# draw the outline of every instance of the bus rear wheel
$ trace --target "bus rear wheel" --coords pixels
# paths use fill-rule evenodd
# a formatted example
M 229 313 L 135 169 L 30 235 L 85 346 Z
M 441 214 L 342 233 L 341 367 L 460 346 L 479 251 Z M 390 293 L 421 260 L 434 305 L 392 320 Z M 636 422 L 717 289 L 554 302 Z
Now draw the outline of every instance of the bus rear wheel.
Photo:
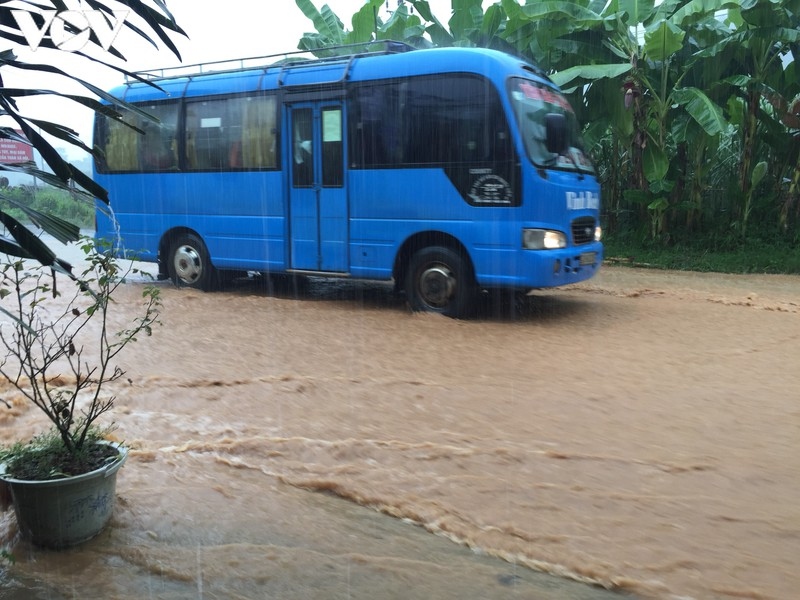
M 209 291 L 215 287 L 216 277 L 215 271 L 210 261 L 207 249 L 200 238 L 192 234 L 185 234 L 175 239 L 171 247 L 169 255 L 168 270 L 170 278 L 176 286 L 196 288 L 205 291 Z
M 473 315 L 477 297 L 477 289 L 467 261 L 458 252 L 446 247 L 433 246 L 421 249 L 412 256 L 407 272 L 405 285 L 406 295 L 412 310 L 434 312 L 455 318 L 467 318 Z

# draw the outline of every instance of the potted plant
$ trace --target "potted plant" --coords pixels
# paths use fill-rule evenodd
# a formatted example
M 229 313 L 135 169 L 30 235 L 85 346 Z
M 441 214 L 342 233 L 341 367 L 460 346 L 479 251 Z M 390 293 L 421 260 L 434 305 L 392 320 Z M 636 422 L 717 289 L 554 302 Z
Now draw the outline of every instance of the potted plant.
M 65 299 L 58 290 L 55 271 L 36 263 L 9 257 L 0 267 L 0 312 L 5 313 L 0 328 L 0 374 L 22 398 L 37 407 L 50 421 L 50 429 L 28 441 L 0 449 L 0 477 L 9 487 L 21 535 L 38 545 L 57 548 L 75 545 L 96 535 L 107 524 L 113 508 L 116 474 L 128 455 L 125 446 L 104 439 L 110 425 L 103 429 L 97 419 L 113 410 L 115 397 L 104 394 L 104 385 L 120 379 L 125 373 L 116 361 L 121 351 L 141 334 L 150 335 L 158 320 L 160 305 L 159 290 L 151 286 L 144 287 L 142 313 L 123 329 L 114 328 L 112 316 L 115 293 L 128 275 L 142 273 L 132 267 L 123 269 L 112 255 L 95 246 L 90 238 L 81 238 L 86 267 L 81 275 L 65 283 L 69 291 Z

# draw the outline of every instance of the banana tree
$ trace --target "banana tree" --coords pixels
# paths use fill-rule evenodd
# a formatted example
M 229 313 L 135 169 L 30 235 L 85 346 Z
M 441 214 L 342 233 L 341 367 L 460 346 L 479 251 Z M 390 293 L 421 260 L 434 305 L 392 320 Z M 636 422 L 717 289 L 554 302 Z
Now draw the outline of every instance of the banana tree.
M 783 189 L 783 177 L 781 177 L 778 197 L 781 198 L 779 217 L 779 228 L 784 231 L 788 231 L 790 215 L 794 213 L 795 218 L 800 217 L 800 95 L 799 93 L 791 103 L 782 120 L 790 132 L 786 149 L 784 170 L 787 174 L 788 185 Z M 798 81 L 797 76 L 794 81 Z
M 505 22 L 505 14 L 499 4 L 491 5 L 484 14 L 481 0 L 453 0 L 449 20 L 445 23 L 434 14 L 427 0 L 406 0 L 385 20 L 381 18 L 380 12 L 384 4 L 383 0 L 365 0 L 364 5 L 351 17 L 351 29 L 346 28 L 341 19 L 325 4 L 318 10 L 311 0 L 295 0 L 298 7 L 313 23 L 315 31 L 303 35 L 297 48 L 310 51 L 321 57 L 334 52 L 325 48 L 387 40 L 403 41 L 415 47 L 440 47 L 473 45 L 487 47 L 498 46 L 508 49 L 501 36 Z
M 508 14 L 507 38 L 520 47 L 529 49 L 541 64 L 553 72 L 552 79 L 562 86 L 580 92 L 583 98 L 583 120 L 590 124 L 586 134 L 590 144 L 609 131 L 628 164 L 627 179 L 614 189 L 610 202 L 612 206 L 621 206 L 620 193 L 645 205 L 655 226 L 654 233 L 663 233 L 667 224 L 664 213 L 677 204 L 686 183 L 682 179 L 695 171 L 682 169 L 672 160 L 676 155 L 697 156 L 703 152 L 679 147 L 672 134 L 677 119 L 688 118 L 698 126 L 684 129 L 680 144 L 705 146 L 728 127 L 722 108 L 695 81 L 704 67 L 693 55 L 722 34 L 723 25 L 715 20 L 715 11 L 737 3 L 709 0 L 692 2 L 666 1 L 657 6 L 654 0 L 583 0 L 552 2 L 528 2 L 522 7 L 512 0 L 503 0 Z M 611 172 L 618 167 L 613 163 L 609 169 L 600 168 L 600 172 Z
M 318 10 L 311 0 L 295 0 L 298 7 L 313 23 L 315 31 L 303 34 L 297 49 L 309 51 L 320 57 L 335 55 L 342 51 L 342 46 L 367 45 L 371 42 L 385 40 L 405 41 L 413 45 L 424 45 L 423 36 L 426 30 L 419 17 L 410 13 L 406 6 L 402 5 L 384 22 L 378 14 L 383 5 L 383 0 L 368 0 L 351 18 L 352 29 L 347 29 L 342 21 L 326 3 Z
M 729 10 L 728 20 L 737 29 L 713 45 L 699 52 L 697 56 L 707 60 L 719 60 L 721 56 L 728 56 L 727 61 L 735 66 L 735 72 L 722 80 L 721 85 L 728 87 L 735 98 L 729 108 L 740 126 L 742 147 L 738 173 L 739 223 L 742 235 L 746 234 L 758 185 L 767 173 L 769 155 L 784 157 L 777 162 L 785 164 L 783 172 L 772 174 L 779 182 L 788 171 L 792 180 L 799 180 L 796 154 L 798 122 L 797 105 L 791 101 L 800 94 L 800 83 L 797 76 L 797 60 L 800 53 L 800 0 L 743 0 Z M 785 226 L 786 210 L 781 210 L 781 224 Z

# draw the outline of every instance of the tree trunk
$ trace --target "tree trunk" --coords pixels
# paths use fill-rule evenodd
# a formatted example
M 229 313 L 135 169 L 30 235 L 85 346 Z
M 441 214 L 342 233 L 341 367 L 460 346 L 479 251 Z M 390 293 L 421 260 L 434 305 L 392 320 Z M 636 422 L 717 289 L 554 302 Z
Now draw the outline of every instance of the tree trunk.
M 755 154 L 757 140 L 756 136 L 758 119 L 758 110 L 760 95 L 758 91 L 752 90 L 747 93 L 747 103 L 743 135 L 742 154 L 739 178 L 740 190 L 743 204 L 740 208 L 740 231 L 743 237 L 746 235 L 752 200 L 753 189 L 752 182 L 753 158 Z

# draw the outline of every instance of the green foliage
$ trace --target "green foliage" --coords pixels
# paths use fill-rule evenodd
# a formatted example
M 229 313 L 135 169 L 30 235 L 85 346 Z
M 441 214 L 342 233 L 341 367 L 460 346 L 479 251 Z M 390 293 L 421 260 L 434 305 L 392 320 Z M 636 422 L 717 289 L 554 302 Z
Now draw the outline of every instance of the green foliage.
M 21 204 L 26 205 L 31 209 L 43 213 L 47 213 L 64 220 L 81 229 L 94 228 L 95 207 L 94 202 L 87 201 L 84 197 L 74 195 L 68 190 L 50 187 L 17 186 L 4 189 L 4 199 L 0 199 L 0 209 L 19 221 L 24 223 L 29 222 L 27 215 L 23 209 L 16 207 Z
M 711 234 L 688 241 L 670 243 L 660 239 L 622 234 L 607 236 L 605 242 L 607 263 L 653 268 L 709 272 L 748 274 L 800 274 L 800 252 L 797 240 L 780 236 L 763 236 L 756 232 L 744 240 L 734 231 L 729 234 Z

